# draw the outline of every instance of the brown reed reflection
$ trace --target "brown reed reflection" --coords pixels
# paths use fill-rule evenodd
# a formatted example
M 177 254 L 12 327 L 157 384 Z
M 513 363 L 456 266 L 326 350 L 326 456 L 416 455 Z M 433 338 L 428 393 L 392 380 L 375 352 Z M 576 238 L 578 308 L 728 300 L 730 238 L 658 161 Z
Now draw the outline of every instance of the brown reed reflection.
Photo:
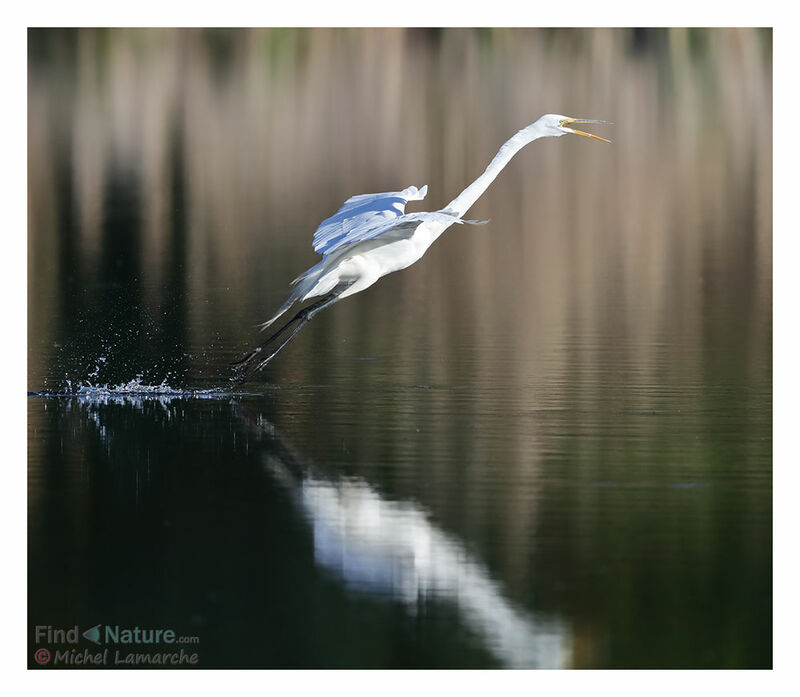
M 701 383 L 708 366 L 698 350 L 664 364 L 660 348 L 665 337 L 699 348 L 727 331 L 733 351 L 738 344 L 754 381 L 769 371 L 771 305 L 771 97 L 769 32 L 753 30 L 445 30 L 329 30 L 124 30 L 32 33 L 29 97 L 30 201 L 30 375 L 47 375 L 46 354 L 33 348 L 59 340 L 57 300 L 66 275 L 101 276 L 113 260 L 106 250 L 119 243 L 131 275 L 141 277 L 145 303 L 165 302 L 152 294 L 170 279 L 185 303 L 180 307 L 188 347 L 206 347 L 213 325 L 231 356 L 252 342 L 254 326 L 283 300 L 289 280 L 316 259 L 310 248 L 311 231 L 350 194 L 430 184 L 428 199 L 408 209 L 436 210 L 476 177 L 509 134 L 547 111 L 608 118 L 616 123 L 613 147 L 565 139 L 537 142 L 516 158 L 472 210 L 473 217 L 492 219 L 484 230 L 450 230 L 422 262 L 337 307 L 337 322 L 315 328 L 331 361 L 345 338 L 371 346 L 391 339 L 398 353 L 411 356 L 422 339 L 430 353 L 423 372 L 429 383 L 447 383 L 457 342 L 478 323 L 487 334 L 504 337 L 511 322 L 517 329 L 507 343 L 508 360 L 498 365 L 494 354 L 476 347 L 472 372 L 455 378 L 478 395 L 486 375 L 513 400 L 530 382 L 591 373 L 598 356 L 565 350 L 578 327 L 595 332 L 614 350 L 625 351 L 630 370 L 656 383 L 671 373 Z M 126 244 L 119 230 L 102 231 L 115 214 L 115 189 L 135 191 L 140 217 Z M 319 362 L 290 351 L 274 369 L 298 380 L 314 380 Z M 720 302 L 738 305 L 735 323 L 722 325 L 708 309 Z M 602 396 L 587 382 L 578 399 L 586 407 Z M 227 288 L 213 311 L 206 303 L 210 288 Z
M 294 272 L 308 264 L 310 232 L 349 194 L 430 183 L 426 210 L 440 206 L 478 174 L 505 137 L 546 111 L 603 116 L 617 122 L 614 148 L 594 149 L 583 143 L 540 143 L 517 159 L 475 207 L 475 215 L 493 218 L 490 230 L 448 232 L 462 235 L 397 283 L 400 321 L 417 302 L 407 287 L 422 286 L 431 305 L 429 330 L 438 343 L 460 313 L 503 325 L 516 298 L 531 299 L 513 321 L 534 327 L 530 314 L 544 313 L 562 332 L 570 314 L 588 313 L 604 325 L 609 288 L 630 316 L 624 331 L 642 337 L 659 330 L 696 333 L 702 321 L 702 279 L 756 277 L 753 315 L 768 318 L 771 241 L 771 96 L 768 33 L 751 30 L 672 30 L 655 33 L 642 47 L 628 30 L 449 30 L 437 35 L 415 30 L 89 31 L 32 34 L 29 100 L 31 290 L 34 302 L 55 280 L 42 271 L 63 240 L 59 225 L 74 225 L 76 254 L 86 269 L 96 269 L 103 222 L 110 214 L 107 184 L 112 176 L 136 182 L 142 209 L 138 267 L 147 279 L 160 280 L 178 215 L 184 219 L 191 331 L 205 288 L 214 283 L 230 284 L 228 323 L 221 331 L 241 337 L 272 306 Z M 46 331 L 47 313 L 31 312 L 31 335 Z M 745 240 L 731 222 L 753 219 Z M 541 338 L 530 333 L 518 350 L 528 353 Z M 454 284 L 469 295 L 456 300 L 446 286 Z

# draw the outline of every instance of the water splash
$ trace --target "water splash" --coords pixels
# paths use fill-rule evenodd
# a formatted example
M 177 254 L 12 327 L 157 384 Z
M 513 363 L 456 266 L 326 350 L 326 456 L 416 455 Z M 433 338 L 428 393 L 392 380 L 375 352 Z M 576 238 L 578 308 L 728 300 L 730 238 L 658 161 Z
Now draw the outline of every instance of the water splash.
M 103 365 L 107 362 L 107 356 L 100 356 L 97 360 L 94 370 L 90 372 L 88 377 L 93 380 L 98 378 L 101 367 Z M 91 385 L 91 381 L 89 384 Z
M 67 379 L 65 388 L 53 391 L 30 392 L 28 396 L 41 397 L 56 397 L 77 399 L 80 403 L 95 404 L 124 404 L 140 406 L 147 402 L 158 402 L 165 404 L 175 399 L 217 399 L 231 397 L 234 393 L 229 389 L 218 388 L 196 389 L 171 387 L 165 380 L 156 385 L 143 384 L 141 375 L 128 382 L 115 385 L 98 385 L 80 383 L 73 386 L 71 381 Z

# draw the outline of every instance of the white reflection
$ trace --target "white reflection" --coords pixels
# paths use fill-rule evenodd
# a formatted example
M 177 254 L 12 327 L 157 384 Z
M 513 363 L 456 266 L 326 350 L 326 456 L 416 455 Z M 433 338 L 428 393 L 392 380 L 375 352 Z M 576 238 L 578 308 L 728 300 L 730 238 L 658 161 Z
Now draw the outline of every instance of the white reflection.
M 533 614 L 515 606 L 504 596 L 501 584 L 492 579 L 486 566 L 470 552 L 462 541 L 436 527 L 414 502 L 388 500 L 361 478 L 331 480 L 319 475 L 280 439 L 273 426 L 259 416 L 260 427 L 278 447 L 269 451 L 266 467 L 278 480 L 291 489 L 313 529 L 315 559 L 318 564 L 335 573 L 350 588 L 357 591 L 388 595 L 405 603 L 411 612 L 416 612 L 419 603 L 428 597 L 454 602 L 467 625 L 484 640 L 491 652 L 507 666 L 515 668 L 560 668 L 568 666 L 571 658 L 571 638 L 567 626 L 558 618 Z

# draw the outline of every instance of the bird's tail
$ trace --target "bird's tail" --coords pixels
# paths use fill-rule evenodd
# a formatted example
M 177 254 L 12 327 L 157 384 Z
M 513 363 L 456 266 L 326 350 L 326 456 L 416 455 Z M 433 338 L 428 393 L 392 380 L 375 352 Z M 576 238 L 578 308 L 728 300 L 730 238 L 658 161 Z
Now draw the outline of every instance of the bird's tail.
M 262 331 L 271 325 L 288 310 L 295 302 L 303 300 L 308 293 L 312 290 L 322 274 L 325 270 L 325 258 L 323 260 L 303 273 L 292 281 L 292 285 L 296 286 L 290 295 L 271 318 L 264 322 L 257 325 Z
M 294 291 L 287 299 L 270 319 L 257 325 L 258 329 L 262 331 L 271 325 L 289 309 L 295 302 L 299 298 Z

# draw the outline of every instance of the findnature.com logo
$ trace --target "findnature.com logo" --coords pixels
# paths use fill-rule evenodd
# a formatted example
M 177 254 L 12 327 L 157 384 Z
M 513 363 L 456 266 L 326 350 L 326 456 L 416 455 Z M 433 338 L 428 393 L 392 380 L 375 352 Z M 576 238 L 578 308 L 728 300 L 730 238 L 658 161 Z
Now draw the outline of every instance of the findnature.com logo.
M 199 645 L 199 636 L 179 636 L 174 629 L 157 628 L 123 627 L 112 625 L 98 624 L 82 631 L 77 624 L 69 629 L 55 628 L 49 625 L 35 625 L 34 637 L 37 648 L 34 653 L 34 660 L 39 665 L 67 666 L 116 665 L 122 666 L 141 665 L 198 665 L 199 654 L 181 647 L 177 650 L 160 650 L 176 645 Z M 97 650 L 83 649 L 76 647 L 83 639 L 103 649 Z

